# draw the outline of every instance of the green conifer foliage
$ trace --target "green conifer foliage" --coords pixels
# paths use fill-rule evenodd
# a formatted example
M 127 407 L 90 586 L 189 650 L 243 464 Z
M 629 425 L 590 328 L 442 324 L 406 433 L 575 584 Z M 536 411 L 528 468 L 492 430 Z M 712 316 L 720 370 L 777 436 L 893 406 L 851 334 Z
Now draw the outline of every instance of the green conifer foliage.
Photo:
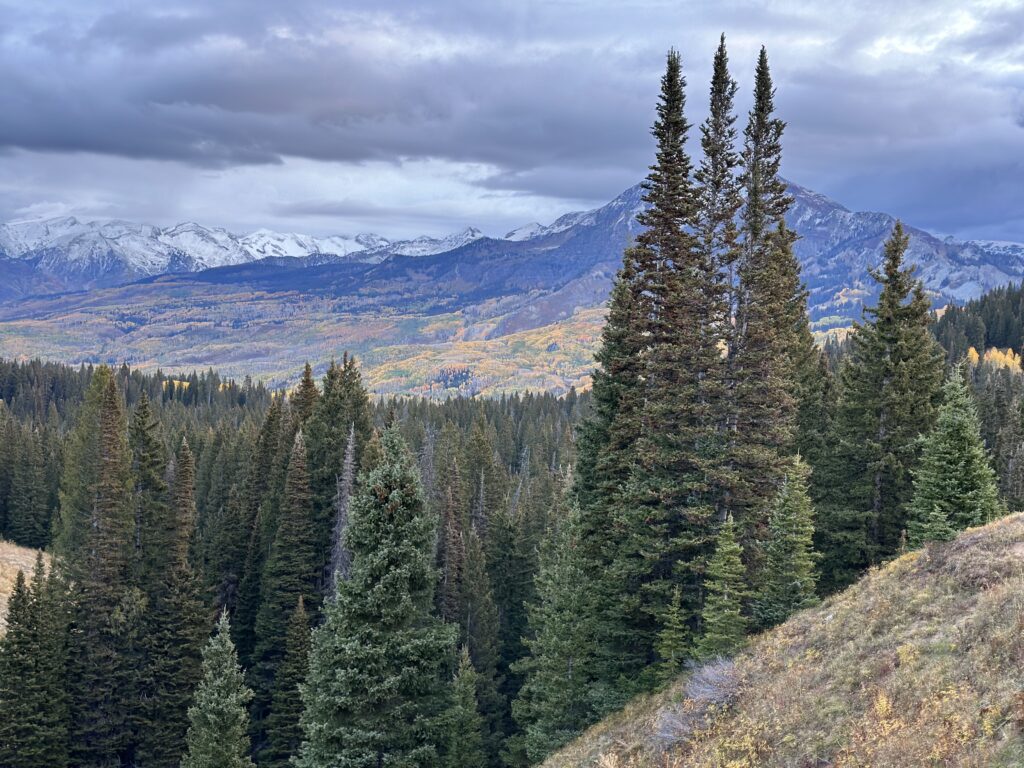
M 14 542 L 26 547 L 43 548 L 49 543 L 51 510 L 46 480 L 41 433 L 35 430 L 25 433 L 13 454 L 10 481 L 10 491 L 7 501 L 7 536 Z
M 423 493 L 413 461 L 395 426 L 382 433 L 380 459 L 376 466 L 362 475 L 353 498 L 348 543 L 354 559 L 349 580 L 339 582 L 337 599 L 326 604 L 324 623 L 314 631 L 308 679 L 302 689 L 305 708 L 302 719 L 304 740 L 296 765 L 301 768 L 404 766 L 439 766 L 447 735 L 444 720 L 450 701 L 449 678 L 455 640 L 454 630 L 433 616 L 433 594 L 437 577 L 433 562 L 437 522 L 425 509 Z
M 302 710 L 300 687 L 305 680 L 308 670 L 308 659 L 311 637 L 309 619 L 304 606 L 304 598 L 300 596 L 295 609 L 290 617 L 285 646 L 285 655 L 279 666 L 273 683 L 270 712 L 267 718 L 266 727 L 269 747 L 261 757 L 261 765 L 287 767 L 291 757 L 297 755 L 303 737 L 299 723 Z
M 909 506 L 908 535 L 909 545 L 916 547 L 927 541 L 949 539 L 956 531 L 990 522 L 1005 512 L 999 499 L 995 474 L 981 436 L 978 413 L 968 387 L 959 370 L 954 370 L 943 387 L 943 398 L 934 427 L 925 439 L 920 461 L 914 473 L 914 495 Z
M 253 693 L 245 686 L 244 678 L 230 634 L 227 613 L 222 613 L 216 632 L 203 649 L 202 678 L 196 691 L 193 706 L 187 711 L 190 723 L 185 741 L 187 749 L 181 761 L 181 768 L 255 768 L 250 756 L 248 706 Z
M 911 267 L 904 267 L 904 256 L 910 240 L 898 222 L 885 247 L 885 260 L 881 270 L 871 273 L 882 286 L 878 306 L 866 310 L 866 322 L 854 326 L 849 356 L 840 373 L 840 394 L 835 421 L 835 434 L 830 475 L 821 479 L 830 490 L 819 507 L 819 551 L 823 552 L 822 581 L 826 592 L 848 585 L 866 566 L 897 553 L 913 489 L 912 474 L 917 466 L 922 436 L 928 433 L 934 423 L 943 377 L 943 352 L 930 333 L 929 302 Z
M 72 725 L 71 744 L 72 763 L 83 768 L 99 767 L 130 760 L 134 747 L 133 709 L 138 695 L 137 649 L 146 597 L 130 583 L 134 549 L 134 520 L 130 501 L 132 487 L 127 432 L 120 393 L 112 375 L 103 376 L 95 426 L 99 436 L 96 442 L 96 476 L 90 523 L 79 549 L 71 550 L 68 558 L 72 565 L 75 610 L 69 650 L 69 675 Z
M 201 653 L 208 626 L 200 593 L 199 581 L 189 561 L 189 547 L 195 524 L 195 505 L 194 496 L 195 462 L 187 441 L 183 439 L 177 456 L 171 504 L 162 504 L 155 511 L 162 517 L 151 520 L 150 538 L 144 538 L 144 559 L 153 569 L 144 624 L 145 629 L 142 643 L 145 665 L 142 671 L 141 722 L 138 728 L 138 760 L 144 766 L 173 768 L 177 765 L 188 724 L 188 708 L 200 676 Z
M 748 594 L 745 577 L 745 571 L 741 558 L 742 551 L 737 538 L 737 526 L 730 515 L 722 525 L 718 534 L 714 553 L 708 565 L 705 584 L 707 595 L 701 616 L 702 633 L 697 642 L 695 650 L 697 657 L 704 659 L 732 655 L 744 641 L 749 622 L 742 612 L 744 602 Z
M 764 566 L 761 576 L 761 585 L 754 602 L 754 615 L 761 627 L 771 627 L 783 622 L 794 612 L 815 604 L 817 576 L 816 568 L 817 556 L 813 549 L 814 515 L 808 488 L 808 467 L 797 457 L 776 496 L 770 516 Z
M 300 431 L 295 438 L 282 502 L 281 517 L 271 551 L 264 570 L 260 604 L 255 626 L 256 640 L 251 675 L 255 696 L 253 711 L 255 724 L 262 736 L 255 742 L 258 750 L 263 746 L 263 722 L 269 711 L 274 681 L 279 666 L 285 658 L 289 621 L 301 596 L 307 606 L 317 604 L 317 580 L 321 573 L 321 559 L 315 548 L 314 517 L 303 435 Z
M 319 399 L 319 392 L 313 378 L 311 365 L 307 362 L 305 365 L 302 378 L 291 398 L 292 403 L 300 419 L 304 423 L 310 418 Z
M 667 685 L 676 679 L 682 670 L 683 665 L 691 650 L 691 634 L 682 605 L 682 591 L 678 585 L 674 590 L 657 639 L 656 650 L 660 659 L 657 672 L 660 685 Z
M 8 606 L 7 629 L 0 643 L 0 764 L 14 768 L 64 768 L 69 765 L 67 748 L 69 721 L 65 683 L 66 674 L 67 608 L 62 582 L 55 576 L 47 576 L 41 554 L 37 561 L 31 585 L 27 584 L 24 575 L 19 572 Z
M 594 630 L 595 617 L 593 579 L 580 546 L 580 512 L 574 508 L 566 518 L 557 524 L 553 534 L 543 545 L 537 583 L 537 599 L 529 608 L 528 655 L 516 664 L 516 669 L 524 678 L 524 683 L 513 705 L 513 715 L 522 732 L 511 739 L 509 751 L 522 756 L 519 764 L 532 765 L 541 761 L 551 752 L 567 743 L 616 704 L 605 700 L 609 688 L 598 679 L 599 659 Z
M 476 674 L 467 648 L 463 647 L 459 657 L 459 663 L 453 682 L 452 706 L 449 712 L 449 730 L 445 752 L 445 768 L 479 768 L 488 764 L 487 756 L 484 750 L 483 720 L 478 710 L 476 695 L 477 687 Z

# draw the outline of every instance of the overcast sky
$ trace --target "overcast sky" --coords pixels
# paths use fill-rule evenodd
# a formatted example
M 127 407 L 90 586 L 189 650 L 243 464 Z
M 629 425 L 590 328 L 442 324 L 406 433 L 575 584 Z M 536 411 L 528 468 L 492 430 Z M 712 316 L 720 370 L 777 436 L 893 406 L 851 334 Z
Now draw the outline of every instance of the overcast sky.
M 69 215 L 169 224 L 188 219 L 244 232 L 261 227 L 320 234 L 372 231 L 386 235 L 439 234 L 475 225 L 494 236 L 527 222 L 601 204 L 642 178 L 653 153 L 649 130 L 666 49 L 679 47 L 688 79 L 689 117 L 695 125 L 704 117 L 710 64 L 720 31 L 725 33 L 746 112 L 757 48 L 766 44 L 775 78 L 779 113 L 787 122 L 783 171 L 790 178 L 858 210 L 883 210 L 942 234 L 1024 240 L 1024 1 L 816 0 L 767 2 L 627 0 L 419 0 L 415 2 L 292 0 L 0 0 L 0 220 Z

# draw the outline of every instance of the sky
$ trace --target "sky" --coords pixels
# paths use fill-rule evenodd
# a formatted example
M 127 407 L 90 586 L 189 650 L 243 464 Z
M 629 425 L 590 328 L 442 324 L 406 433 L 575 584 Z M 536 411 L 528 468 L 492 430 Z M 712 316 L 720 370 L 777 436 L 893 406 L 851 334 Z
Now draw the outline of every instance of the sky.
M 818 0 L 761 2 L 669 0 L 348 0 L 344 3 L 307 0 L 0 0 L 0 221 L 74 215 L 83 218 L 121 218 L 164 225 L 190 220 L 239 232 L 265 228 L 314 234 L 442 235 L 472 225 L 495 237 L 529 221 L 549 222 L 565 212 L 599 206 L 642 178 L 654 152 L 649 132 L 666 50 L 679 48 L 688 82 L 688 117 L 696 127 L 705 116 L 711 58 L 724 32 L 745 117 L 758 48 L 766 45 L 775 82 L 777 112 L 785 121 L 783 175 L 857 210 L 885 211 L 938 234 L 1024 241 L 1024 0 Z

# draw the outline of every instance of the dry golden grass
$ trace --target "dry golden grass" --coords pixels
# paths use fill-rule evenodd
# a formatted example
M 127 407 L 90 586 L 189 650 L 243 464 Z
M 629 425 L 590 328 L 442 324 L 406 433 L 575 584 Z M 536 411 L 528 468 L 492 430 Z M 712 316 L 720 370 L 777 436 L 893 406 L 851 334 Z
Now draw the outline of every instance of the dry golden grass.
M 34 568 L 38 551 L 0 540 L 0 634 L 6 626 L 7 604 L 19 571 L 24 571 L 27 579 L 31 577 L 31 573 Z
M 692 672 L 663 693 L 634 702 L 628 709 L 598 725 L 543 765 L 547 768 L 638 768 L 642 766 L 740 768 L 833 766 L 837 768 L 911 768 L 917 766 L 1024 767 L 1024 515 L 1018 514 L 965 533 L 952 542 L 912 553 L 869 573 L 856 586 L 757 638 L 731 663 Z

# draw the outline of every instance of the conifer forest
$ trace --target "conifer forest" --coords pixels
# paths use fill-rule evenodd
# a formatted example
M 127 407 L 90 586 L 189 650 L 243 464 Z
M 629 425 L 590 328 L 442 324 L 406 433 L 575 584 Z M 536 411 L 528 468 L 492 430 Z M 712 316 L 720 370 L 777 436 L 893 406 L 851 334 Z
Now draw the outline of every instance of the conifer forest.
M 16 577 L 0 647 L 0 767 L 19 768 L 522 768 L 536 765 L 636 697 L 663 689 L 695 666 L 730 657 L 755 636 L 855 583 L 869 569 L 1024 508 L 1024 381 L 1019 358 L 1024 290 L 1011 286 L 939 313 L 907 260 L 908 236 L 899 222 L 889 233 L 882 262 L 866 276 L 879 296 L 846 333 L 814 336 L 808 318 L 807 291 L 785 216 L 793 203 L 780 172 L 788 125 L 777 115 L 768 51 L 737 68 L 721 37 L 707 84 L 688 81 L 679 52 L 668 51 L 660 84 L 640 230 L 624 253 L 608 304 L 590 388 L 558 396 L 539 392 L 440 400 L 369 392 L 356 357 L 310 361 L 288 389 L 201 373 L 140 372 L 127 364 L 71 366 L 31 359 L 0 360 L 0 537 L 38 552 L 35 568 Z M 753 93 L 749 113 L 737 110 L 738 78 Z M 693 126 L 688 106 L 699 99 L 706 119 Z

